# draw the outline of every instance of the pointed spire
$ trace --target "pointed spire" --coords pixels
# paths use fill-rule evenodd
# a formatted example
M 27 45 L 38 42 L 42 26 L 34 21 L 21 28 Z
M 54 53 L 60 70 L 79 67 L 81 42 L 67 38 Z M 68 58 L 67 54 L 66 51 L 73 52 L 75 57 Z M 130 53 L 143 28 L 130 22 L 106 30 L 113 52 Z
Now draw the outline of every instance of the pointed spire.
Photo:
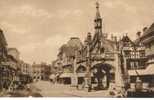
M 96 37 L 100 37 L 98 38 L 102 37 L 102 19 L 100 15 L 99 7 L 99 3 L 97 1 L 96 4 L 96 17 L 94 21 L 95 27 L 95 33 L 99 35 Z
M 96 14 L 96 19 L 97 19 L 101 18 L 99 10 L 99 2 L 97 0 L 96 5 L 96 11 L 97 9 Z

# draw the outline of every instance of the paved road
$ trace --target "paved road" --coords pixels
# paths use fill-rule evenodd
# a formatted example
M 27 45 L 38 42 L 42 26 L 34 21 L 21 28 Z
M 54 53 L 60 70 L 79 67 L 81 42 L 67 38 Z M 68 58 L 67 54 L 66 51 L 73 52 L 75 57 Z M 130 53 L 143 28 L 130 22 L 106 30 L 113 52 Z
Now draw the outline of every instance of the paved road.
M 69 85 L 56 84 L 52 84 L 48 81 L 37 81 L 39 82 L 35 82 L 31 84 L 30 83 L 30 88 L 29 90 L 23 89 L 25 90 L 17 90 L 12 93 L 6 94 L 5 97 L 7 96 L 8 97 L 109 97 L 108 91 L 98 91 L 88 92 L 84 90 L 78 90 L 74 87 L 72 87 Z
M 33 83 L 32 86 L 34 88 L 36 88 L 41 91 L 39 92 L 42 96 L 47 97 L 109 97 L 108 91 L 102 91 L 88 92 L 84 90 L 77 90 L 76 88 L 72 87 L 71 87 L 68 85 L 52 84 L 50 82 L 46 81 L 38 81 L 40 82 Z
M 30 89 L 28 90 L 22 90 L 14 91 L 14 93 L 4 95 L 4 97 L 8 96 L 9 97 L 31 97 L 29 96 L 34 97 L 111 97 L 113 96 L 109 95 L 109 91 L 105 90 L 100 91 L 96 91 L 88 92 L 84 90 L 78 90 L 74 87 L 72 87 L 69 85 L 52 84 L 50 82 L 46 81 L 37 81 L 39 82 L 35 82 L 31 84 L 30 85 Z M 138 97 L 143 97 L 141 96 L 140 96 Z
M 4 93 L 3 97 L 43 97 L 40 93 L 41 90 L 40 90 L 34 86 L 32 85 L 30 85 L 30 89 L 26 89 L 16 90 L 12 92 L 8 92 Z

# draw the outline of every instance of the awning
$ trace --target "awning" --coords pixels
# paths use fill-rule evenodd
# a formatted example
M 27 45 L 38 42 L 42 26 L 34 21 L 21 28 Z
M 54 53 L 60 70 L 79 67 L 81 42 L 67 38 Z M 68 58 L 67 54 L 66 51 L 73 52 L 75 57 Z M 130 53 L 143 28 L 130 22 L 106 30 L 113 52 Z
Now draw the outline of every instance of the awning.
M 60 75 L 60 78 L 71 78 L 73 75 L 73 73 L 64 73 Z M 86 73 L 77 73 L 77 77 L 85 77 Z M 91 74 L 91 78 L 93 75 L 94 74 Z
M 53 79 L 57 76 L 53 74 L 52 74 L 48 77 L 51 79 Z
M 146 70 L 147 74 L 154 75 L 154 64 L 150 64 L 147 68 Z
M 74 74 L 72 73 L 64 73 L 60 75 L 60 78 L 69 78 Z
M 77 73 L 77 77 L 85 77 L 86 73 Z M 93 74 L 91 72 L 91 77 L 93 77 Z
M 137 76 L 137 74 L 138 73 L 138 74 L 142 76 L 143 75 L 154 75 L 154 64 L 150 64 L 149 67 L 148 65 L 146 69 L 142 69 L 138 70 L 134 71 L 136 70 L 129 70 L 128 73 L 130 76 Z M 136 73 L 136 71 L 138 72 Z
M 85 73 L 77 73 L 77 76 L 80 77 L 85 77 Z
M 16 70 L 17 68 L 17 64 L 12 62 L 0 62 L 3 64 L 1 65 L 8 66 L 13 69 Z
M 145 70 L 141 69 L 142 70 L 135 70 L 137 71 L 133 70 L 129 70 L 128 73 L 130 76 L 137 76 L 138 74 L 141 75 L 145 75 L 145 73 L 146 75 Z

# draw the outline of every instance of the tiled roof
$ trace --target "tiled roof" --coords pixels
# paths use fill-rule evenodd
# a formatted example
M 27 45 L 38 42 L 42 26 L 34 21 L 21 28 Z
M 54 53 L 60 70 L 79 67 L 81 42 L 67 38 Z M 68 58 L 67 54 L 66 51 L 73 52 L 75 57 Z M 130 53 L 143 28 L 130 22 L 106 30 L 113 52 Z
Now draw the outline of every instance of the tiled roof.
M 150 33 L 154 32 L 154 22 L 147 30 L 147 32 L 146 30 L 144 34 L 143 32 L 143 36 L 142 34 L 141 39 L 143 38 L 149 34 L 152 34 Z
M 154 23 L 153 23 L 148 30 L 146 34 L 147 34 L 154 31 Z
M 72 37 L 67 43 L 67 44 L 62 45 L 60 49 L 60 53 L 65 53 L 66 56 L 75 56 L 75 51 L 81 49 L 82 45 L 82 44 L 79 38 L 75 37 Z
M 109 51 L 113 51 L 114 49 L 114 45 L 116 44 L 112 41 L 107 39 L 104 41 L 102 42 L 104 42 L 103 45 L 105 49 Z
M 80 48 L 82 47 L 82 43 L 80 39 L 77 37 L 72 37 L 67 43 L 68 46 Z

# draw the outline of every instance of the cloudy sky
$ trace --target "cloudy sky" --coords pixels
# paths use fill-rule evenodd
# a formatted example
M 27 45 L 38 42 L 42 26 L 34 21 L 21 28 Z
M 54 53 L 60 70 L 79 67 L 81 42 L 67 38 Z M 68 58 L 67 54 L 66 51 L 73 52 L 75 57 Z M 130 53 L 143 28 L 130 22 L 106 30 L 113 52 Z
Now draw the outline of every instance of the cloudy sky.
M 34 61 L 39 62 L 43 61 L 50 62 L 55 59 L 59 48 L 62 44 L 67 42 L 71 36 L 76 36 L 80 37 L 82 41 L 88 31 L 93 32 L 93 22 L 95 15 L 95 0 L 0 0 L 0 28 L 4 30 L 5 36 L 10 47 L 16 47 L 20 51 L 21 59 L 27 62 L 31 63 Z M 104 31 L 110 34 L 118 35 L 122 36 L 124 33 L 128 33 L 134 40 L 135 36 L 135 33 L 140 30 L 145 26 L 151 25 L 154 20 L 154 11 L 153 0 L 99 0 L 101 6 L 100 10 L 103 17 L 104 23 Z

